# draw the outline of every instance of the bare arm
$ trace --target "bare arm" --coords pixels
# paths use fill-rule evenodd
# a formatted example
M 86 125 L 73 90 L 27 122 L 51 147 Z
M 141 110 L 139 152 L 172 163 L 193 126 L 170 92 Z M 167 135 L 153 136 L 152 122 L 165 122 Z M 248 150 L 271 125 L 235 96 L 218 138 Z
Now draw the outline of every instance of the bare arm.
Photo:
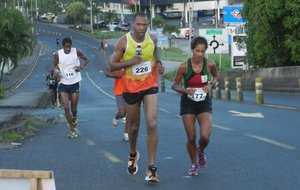
M 177 70 L 176 74 L 173 80 L 172 89 L 177 92 L 183 94 L 188 94 L 193 95 L 195 91 L 195 89 L 187 89 L 181 86 L 181 84 L 180 84 L 182 80 L 184 74 L 186 73 L 187 69 L 187 62 L 185 62 L 181 64 L 180 65 Z
M 157 46 L 157 39 L 154 35 L 150 35 L 151 38 L 154 43 L 155 47 L 154 52 L 153 56 L 154 55 L 155 60 L 157 68 L 159 74 L 163 74 L 165 70 L 165 68 L 164 68 L 162 63 L 160 59 L 160 53 Z
M 111 62 L 109 64 L 111 68 L 112 71 L 123 69 L 123 68 L 128 67 L 133 65 L 138 64 L 142 62 L 142 58 L 140 56 L 136 56 L 134 57 L 130 60 L 125 61 L 121 61 L 121 60 L 126 49 L 127 39 L 126 41 L 126 36 L 123 36 L 117 43 L 117 44 L 114 50 L 113 54 L 111 58 Z
M 79 49 L 77 47 L 76 51 L 77 49 L 77 56 L 79 57 L 84 61 L 82 65 L 78 66 L 80 67 L 75 69 L 79 71 L 82 70 L 89 62 L 89 61 L 85 54 Z
M 53 61 L 54 73 L 55 76 L 59 81 L 62 77 L 62 75 L 58 66 L 59 62 L 59 59 L 58 52 L 56 52 L 52 55 L 54 55 L 54 63 Z
M 213 78 L 212 79 L 210 82 L 213 86 L 218 82 L 219 77 L 217 67 L 215 63 L 211 61 L 208 61 L 208 67 L 211 73 Z
M 106 76 L 106 77 L 111 78 L 121 78 L 123 74 L 123 70 L 119 71 L 120 72 L 111 71 L 111 69 L 110 65 L 107 65 L 105 72 Z

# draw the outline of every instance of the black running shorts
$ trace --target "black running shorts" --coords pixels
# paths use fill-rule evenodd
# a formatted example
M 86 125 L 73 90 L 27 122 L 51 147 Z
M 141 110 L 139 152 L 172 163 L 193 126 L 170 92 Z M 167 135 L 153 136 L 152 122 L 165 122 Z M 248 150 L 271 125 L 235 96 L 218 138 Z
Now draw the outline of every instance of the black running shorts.
M 70 94 L 75 93 L 79 93 L 79 88 L 80 86 L 78 81 L 77 83 L 69 85 L 64 84 L 60 83 L 58 87 L 58 92 L 62 92 Z
M 135 93 L 129 93 L 123 92 L 123 97 L 126 103 L 132 105 L 142 100 L 145 95 L 154 94 L 158 93 L 158 87 L 154 87 Z
M 205 99 L 205 100 L 197 102 L 192 100 L 187 97 L 187 94 L 183 94 L 181 97 L 180 108 L 180 115 L 189 114 L 197 114 L 195 115 L 206 112 L 211 113 L 212 113 L 212 101 L 210 97 L 208 95 Z

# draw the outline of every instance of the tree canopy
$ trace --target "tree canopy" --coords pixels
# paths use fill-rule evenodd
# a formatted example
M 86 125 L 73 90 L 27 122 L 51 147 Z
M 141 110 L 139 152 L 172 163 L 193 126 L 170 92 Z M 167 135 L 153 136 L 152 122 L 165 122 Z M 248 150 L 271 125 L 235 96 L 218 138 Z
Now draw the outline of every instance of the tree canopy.
M 83 16 L 87 13 L 87 10 L 86 5 L 81 2 L 73 2 L 75 3 L 71 3 L 67 9 L 67 15 L 74 20 L 75 23 L 79 23 L 83 20 Z
M 247 39 L 247 57 L 250 64 L 256 67 L 266 67 L 287 66 L 300 65 L 300 19 L 299 15 L 300 11 L 300 3 L 294 0 L 269 0 L 257 2 L 256 0 L 247 0 L 245 2 L 242 14 L 247 20 L 246 26 L 248 38 Z
M 32 27 L 31 23 L 27 19 L 22 16 L 21 12 L 13 8 L 5 9 L 0 11 L 0 60 L 3 60 L 4 65 L 8 63 L 6 60 L 11 59 L 12 63 L 16 65 L 20 59 L 28 55 L 31 51 L 34 45 L 33 41 L 34 43 L 32 32 Z M 0 75 L 0 82 L 1 82 L 3 70 L 3 66 Z
M 33 46 L 32 39 L 33 37 L 31 29 L 32 25 L 27 19 L 22 16 L 21 12 L 16 9 L 5 9 L 0 12 L 0 57 L 6 58 L 10 58 L 14 63 L 18 63 L 19 59 L 29 54 Z

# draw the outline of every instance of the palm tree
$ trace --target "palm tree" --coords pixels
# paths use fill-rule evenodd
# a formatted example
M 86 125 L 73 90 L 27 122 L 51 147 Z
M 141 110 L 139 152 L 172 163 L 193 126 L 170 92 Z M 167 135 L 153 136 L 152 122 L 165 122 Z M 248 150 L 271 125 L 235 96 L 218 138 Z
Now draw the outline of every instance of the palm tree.
M 168 36 L 169 38 L 170 46 L 171 48 L 171 34 L 172 32 L 176 32 L 178 35 L 179 31 L 179 27 L 177 25 L 171 24 L 165 24 L 163 28 L 163 29 L 162 33 Z M 177 44 L 176 45 L 177 47 Z
M 9 64 L 8 60 L 10 59 L 12 62 L 14 68 L 20 59 L 26 57 L 31 51 L 34 45 L 35 40 L 33 40 L 32 28 L 32 24 L 27 19 L 22 16 L 21 12 L 14 8 L 10 8 L 8 9 L 3 9 L 0 13 L 0 60 L 4 60 L 3 61 L 0 66 L 0 85 L 2 80 L 4 67 Z

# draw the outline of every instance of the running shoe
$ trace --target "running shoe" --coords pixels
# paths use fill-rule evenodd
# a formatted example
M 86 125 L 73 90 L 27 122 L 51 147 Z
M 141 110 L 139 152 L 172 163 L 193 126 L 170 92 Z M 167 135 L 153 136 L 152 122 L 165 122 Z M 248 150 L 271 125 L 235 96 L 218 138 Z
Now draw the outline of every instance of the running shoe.
M 135 157 L 131 157 L 129 153 L 128 160 L 128 164 L 127 173 L 130 175 L 135 175 L 138 171 L 138 167 L 137 162 L 139 158 L 139 153 L 137 150 Z
M 116 128 L 119 122 L 119 119 L 117 119 L 113 118 L 112 121 L 112 127 L 115 128 Z
M 75 130 L 71 130 L 67 137 L 70 138 L 74 138 L 78 137 L 78 134 L 76 128 Z
M 126 116 L 124 116 L 121 120 L 122 123 L 126 123 Z
M 194 164 L 192 164 L 191 168 L 189 170 L 188 175 L 191 176 L 197 176 L 198 174 L 198 166 Z
M 155 166 L 151 165 L 152 166 L 149 166 L 146 172 L 146 175 L 145 180 L 153 183 L 159 183 L 159 181 L 157 173 L 157 168 Z
M 128 133 L 124 133 L 123 136 L 123 141 L 128 142 L 129 140 L 129 138 Z
M 72 123 L 73 125 L 77 125 L 78 123 L 78 121 L 76 117 L 73 117 L 72 119 Z
M 201 168 L 204 168 L 206 166 L 207 160 L 204 152 L 202 152 L 198 151 L 198 163 Z

